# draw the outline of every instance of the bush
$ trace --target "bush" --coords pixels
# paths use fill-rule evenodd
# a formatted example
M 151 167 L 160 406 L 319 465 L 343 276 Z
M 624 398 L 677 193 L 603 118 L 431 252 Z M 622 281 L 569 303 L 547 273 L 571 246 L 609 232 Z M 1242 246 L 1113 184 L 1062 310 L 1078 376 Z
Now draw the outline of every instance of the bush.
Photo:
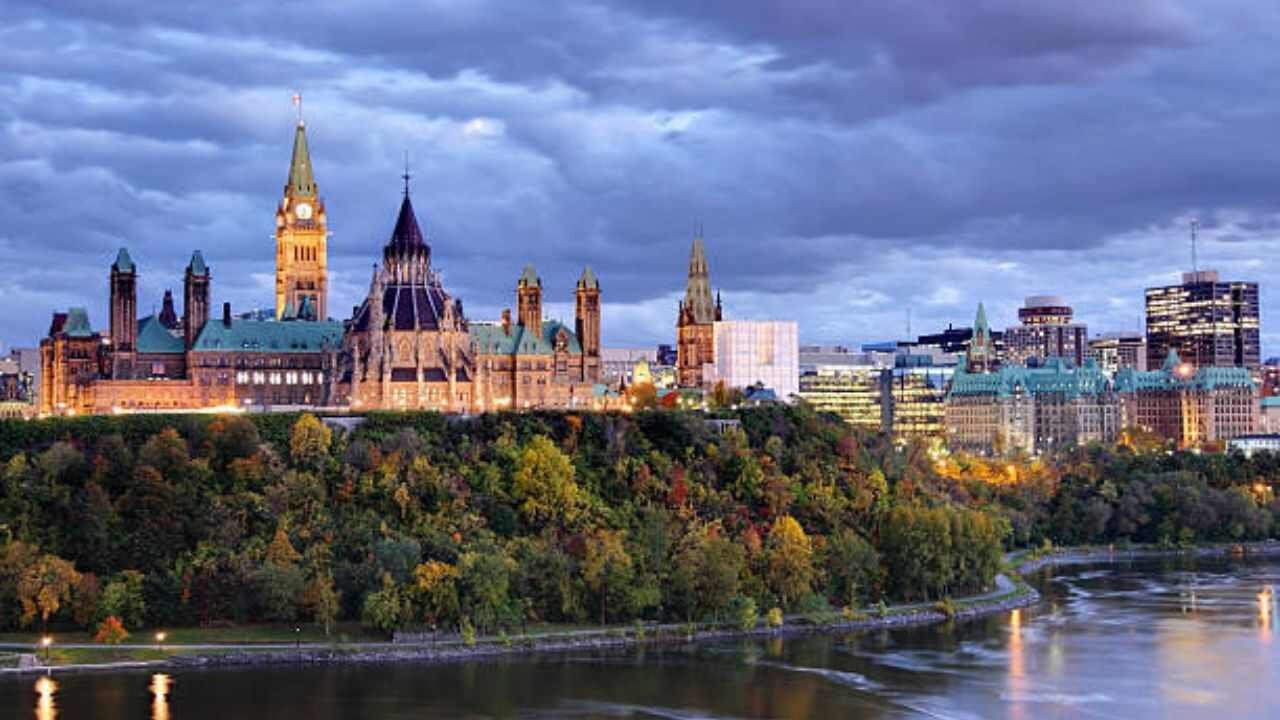
M 795 605 L 795 611 L 802 616 L 806 622 L 812 625 L 820 625 L 827 621 L 834 611 L 825 597 L 817 593 L 810 592 L 801 596 Z
M 953 620 L 957 614 L 957 606 L 950 597 L 946 597 L 934 604 L 935 609 L 942 613 L 948 620 Z
M 728 605 L 729 614 L 738 628 L 743 631 L 749 631 L 755 628 L 758 622 L 758 611 L 755 599 L 739 594 L 732 597 Z
M 784 622 L 784 618 L 781 609 L 777 607 L 773 607 L 768 612 L 766 618 L 767 625 L 772 628 L 778 628 L 782 626 Z
M 463 643 L 466 647 L 473 647 L 476 643 L 476 630 L 469 617 L 463 617 L 461 624 L 460 631 Z

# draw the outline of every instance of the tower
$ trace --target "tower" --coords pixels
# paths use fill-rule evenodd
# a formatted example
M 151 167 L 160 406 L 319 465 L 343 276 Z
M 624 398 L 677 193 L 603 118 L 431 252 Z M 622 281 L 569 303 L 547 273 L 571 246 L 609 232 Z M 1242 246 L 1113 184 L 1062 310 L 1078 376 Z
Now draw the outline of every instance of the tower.
M 299 310 L 306 305 L 308 319 L 325 320 L 327 315 L 327 222 L 323 200 L 318 196 L 309 155 L 304 123 L 299 115 L 296 128 L 291 163 L 281 202 L 276 213 L 276 247 L 275 312 L 277 318 L 300 316 Z
M 136 307 L 137 281 L 136 268 L 127 250 L 122 247 L 111 267 L 110 280 L 110 340 L 113 351 L 120 352 L 132 351 L 136 348 L 137 330 L 137 316 Z
M 518 321 L 525 329 L 536 337 L 541 337 L 542 317 L 542 291 L 541 280 L 537 275 L 532 264 L 527 264 L 524 269 L 517 283 L 517 311 Z
M 988 322 L 986 317 L 984 305 L 980 302 L 978 307 L 970 343 L 966 353 L 965 370 L 971 373 L 985 373 L 994 370 L 995 360 L 995 354 Z
M 703 239 L 700 230 L 693 240 L 689 264 L 685 298 L 679 305 L 677 323 L 677 383 L 683 387 L 698 387 L 703 385 L 703 369 L 705 365 L 714 362 L 714 323 L 722 319 L 722 309 L 718 293 L 713 300 L 710 287 L 709 272 Z
M 598 280 L 588 265 L 577 282 L 575 293 L 575 332 L 579 339 L 584 357 L 597 357 L 600 353 L 600 290 Z
M 209 315 L 209 296 L 211 276 L 200 251 L 196 249 L 184 273 L 184 316 L 183 323 L 185 348 L 190 350 L 207 322 Z

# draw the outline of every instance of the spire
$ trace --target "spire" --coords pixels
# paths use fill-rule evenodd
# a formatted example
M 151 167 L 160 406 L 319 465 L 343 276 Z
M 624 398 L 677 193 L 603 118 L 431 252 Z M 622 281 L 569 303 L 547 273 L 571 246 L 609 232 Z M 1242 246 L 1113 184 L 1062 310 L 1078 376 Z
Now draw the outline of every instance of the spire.
M 695 322 L 701 324 L 715 322 L 715 309 L 710 289 L 709 274 L 704 245 L 700 232 L 693 240 L 688 272 L 688 277 L 684 304 L 691 312 Z
M 1162 366 L 1162 370 L 1167 373 L 1172 372 L 1181 364 L 1181 360 L 1175 348 L 1171 346 Z
M 594 273 L 589 265 L 586 265 L 578 281 L 579 288 L 594 289 L 598 289 L 599 287 L 598 281 Z
M 131 273 L 135 272 L 135 266 L 126 248 L 121 247 L 118 252 L 117 257 L 112 267 L 115 270 L 122 273 Z
M 422 252 L 429 253 L 429 249 L 426 244 L 409 196 L 407 192 L 403 197 L 397 220 L 390 240 L 384 249 L 384 255 L 388 257 Z
M 533 265 L 531 263 L 525 265 L 518 281 L 518 286 L 523 287 L 529 286 L 540 287 L 541 285 L 540 279 L 537 275 Z
M 316 192 L 307 143 L 304 125 L 300 118 L 296 129 L 291 164 L 285 191 L 287 195 L 306 197 L 314 197 Z
M 193 275 L 208 275 L 208 269 L 203 258 L 200 250 L 195 250 L 188 265 L 187 270 Z
M 989 340 L 990 333 L 989 329 L 989 325 L 986 317 L 984 305 L 981 301 L 978 306 L 974 327 L 974 332 L 975 340 L 980 334 L 985 340 Z

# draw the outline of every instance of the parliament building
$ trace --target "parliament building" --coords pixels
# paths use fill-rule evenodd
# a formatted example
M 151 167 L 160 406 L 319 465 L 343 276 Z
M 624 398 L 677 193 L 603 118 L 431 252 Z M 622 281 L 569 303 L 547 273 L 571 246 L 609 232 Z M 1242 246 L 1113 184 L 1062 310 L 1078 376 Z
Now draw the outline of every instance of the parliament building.
M 575 313 L 572 326 L 543 317 L 542 281 L 532 266 L 526 266 L 516 282 L 516 315 L 504 310 L 499 321 L 470 322 L 433 267 L 430 246 L 419 225 L 406 184 L 395 226 L 373 273 L 368 295 L 348 321 L 328 320 L 327 279 L 328 218 L 314 178 L 303 121 L 298 120 L 288 178 L 275 216 L 275 307 L 271 317 L 233 316 L 228 302 L 215 314 L 211 300 L 213 275 L 201 252 L 195 249 L 183 275 L 183 310 L 179 317 L 167 291 L 160 312 L 138 318 L 138 267 L 127 249 L 121 248 L 109 270 L 109 327 L 105 333 L 93 328 L 85 307 L 54 313 L 47 337 L 41 341 L 41 415 L 66 415 L 147 412 L 252 410 L 330 407 L 359 411 L 379 409 L 427 409 L 461 414 L 497 409 L 567 408 L 606 409 L 620 406 L 618 395 L 601 384 L 600 282 L 587 266 L 574 287 Z

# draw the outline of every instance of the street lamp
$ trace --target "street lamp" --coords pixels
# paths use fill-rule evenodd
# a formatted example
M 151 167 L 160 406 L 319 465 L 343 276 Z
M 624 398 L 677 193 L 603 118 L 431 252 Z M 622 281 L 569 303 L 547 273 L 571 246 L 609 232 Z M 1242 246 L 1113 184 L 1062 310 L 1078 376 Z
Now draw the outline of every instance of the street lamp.
M 162 650 L 162 644 L 166 637 L 166 633 L 162 632 L 158 632 L 155 636 L 157 648 L 158 651 Z
M 48 665 L 50 661 L 50 647 L 53 641 L 51 636 L 44 636 L 41 640 L 41 647 L 44 648 L 46 665 Z

